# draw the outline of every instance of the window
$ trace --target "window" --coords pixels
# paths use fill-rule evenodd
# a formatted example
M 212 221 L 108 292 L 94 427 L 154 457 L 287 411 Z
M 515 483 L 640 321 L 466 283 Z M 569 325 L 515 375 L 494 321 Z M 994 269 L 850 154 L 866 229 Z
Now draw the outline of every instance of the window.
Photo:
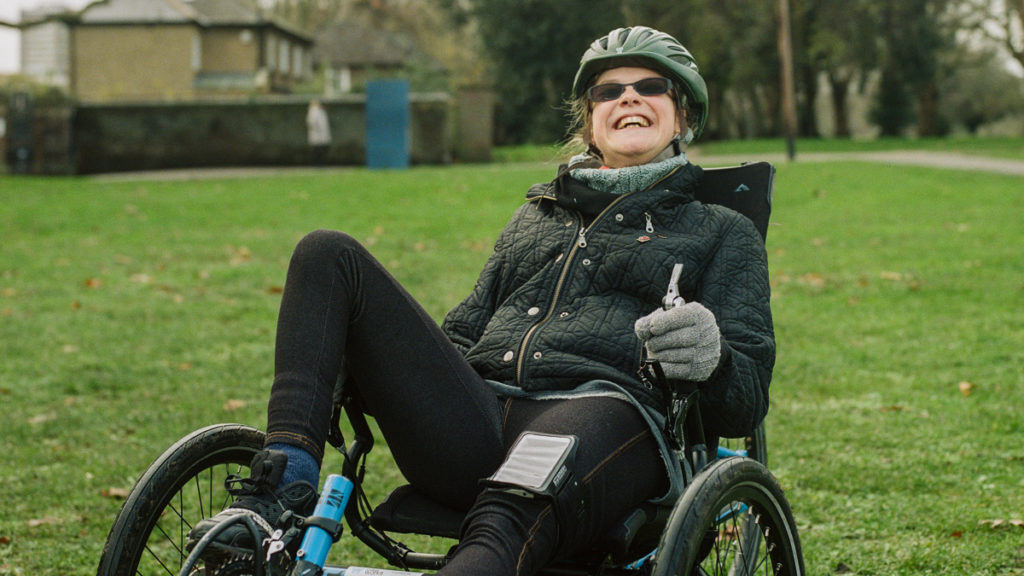
M 290 59 L 289 54 L 289 44 L 287 40 L 281 39 L 279 42 L 278 70 L 283 73 L 287 73 L 289 70 Z
M 276 37 L 268 35 L 266 41 L 266 68 L 270 71 L 274 71 L 276 68 L 276 56 L 277 54 Z
M 340 69 L 338 83 L 339 90 L 343 93 L 348 93 L 352 91 L 353 87 L 352 76 L 352 72 L 351 68 L 346 66 Z
M 292 66 L 293 74 L 297 79 L 305 76 L 305 67 L 303 66 L 304 56 L 304 51 L 301 46 L 296 45 L 293 50 L 292 54 L 293 58 Z
M 192 72 L 199 72 L 202 68 L 202 45 L 201 36 L 197 30 L 193 36 L 192 40 L 191 61 Z

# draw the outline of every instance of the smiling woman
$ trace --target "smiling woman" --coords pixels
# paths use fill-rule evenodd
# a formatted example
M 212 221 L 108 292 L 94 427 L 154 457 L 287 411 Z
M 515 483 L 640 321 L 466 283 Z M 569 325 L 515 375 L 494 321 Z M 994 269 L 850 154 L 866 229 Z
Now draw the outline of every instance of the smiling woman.
M 595 88 L 623 86 L 619 97 L 603 101 L 594 101 L 594 88 L 587 92 L 593 104 L 591 129 L 594 145 L 601 150 L 605 165 L 614 168 L 648 163 L 670 144 L 672 140 L 680 137 L 685 118 L 685 110 L 677 110 L 674 99 L 667 90 L 657 94 L 642 95 L 637 85 L 654 80 L 666 80 L 661 86 L 671 87 L 671 81 L 663 78 L 656 72 L 645 68 L 623 67 L 608 70 L 599 75 Z
M 473 289 L 438 326 L 367 248 L 350 234 L 322 229 L 307 234 L 294 249 L 282 295 L 264 449 L 253 458 L 253 474 L 231 507 L 195 523 L 187 538 L 210 560 L 247 550 L 272 533 L 286 509 L 305 516 L 312 510 L 331 418 L 335 384 L 344 372 L 346 392 L 372 413 L 401 472 L 416 492 L 464 517 L 459 545 L 437 574 L 530 576 L 557 558 L 591 551 L 616 523 L 645 502 L 670 503 L 683 491 L 683 468 L 666 430 L 667 396 L 642 369 L 656 362 L 668 379 L 700 385 L 705 437 L 714 446 L 719 436 L 743 437 L 757 428 L 765 414 L 775 353 L 764 243 L 752 222 L 737 212 L 694 199 L 705 173 L 686 159 L 684 146 L 702 130 L 707 113 L 707 90 L 689 53 L 672 36 L 644 27 L 615 29 L 586 50 L 573 86 L 587 153 L 573 158 L 551 181 L 533 186 L 499 238 Z M 536 461 L 517 445 L 536 446 L 537 436 L 558 438 L 559 449 Z M 505 471 L 524 468 L 544 479 L 551 473 L 565 482 L 540 489 Z M 231 521 L 252 512 L 265 521 L 257 535 Z M 665 285 L 679 292 L 666 310 L 663 298 Z M 358 190 L 346 179 L 337 185 Z
M 639 26 L 616 30 L 593 43 L 583 56 L 573 86 L 571 109 L 575 131 L 574 142 L 586 148 L 585 158 L 599 161 L 603 167 L 617 168 L 646 164 L 656 159 L 664 160 L 681 156 L 687 144 L 701 134 L 707 121 L 708 111 L 707 87 L 690 52 L 669 34 Z

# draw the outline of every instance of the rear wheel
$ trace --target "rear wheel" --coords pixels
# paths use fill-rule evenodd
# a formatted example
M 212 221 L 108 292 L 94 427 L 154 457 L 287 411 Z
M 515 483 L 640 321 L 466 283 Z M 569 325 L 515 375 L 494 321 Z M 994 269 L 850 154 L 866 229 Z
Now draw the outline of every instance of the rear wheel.
M 777 481 L 762 464 L 747 458 L 728 458 L 711 463 L 705 472 L 698 475 L 676 504 L 662 537 L 652 570 L 652 576 L 696 575 L 733 576 L 771 575 L 776 576 L 802 576 L 804 569 L 797 529 L 788 503 Z
M 131 491 L 115 521 L 107 540 L 100 562 L 98 576 L 178 575 L 188 555 L 184 547 L 188 531 L 200 520 L 214 515 L 233 502 L 233 498 L 225 491 L 224 480 L 229 475 L 249 476 L 248 468 L 254 455 L 263 448 L 264 433 L 254 428 L 237 424 L 219 424 L 193 432 L 169 448 L 150 466 Z

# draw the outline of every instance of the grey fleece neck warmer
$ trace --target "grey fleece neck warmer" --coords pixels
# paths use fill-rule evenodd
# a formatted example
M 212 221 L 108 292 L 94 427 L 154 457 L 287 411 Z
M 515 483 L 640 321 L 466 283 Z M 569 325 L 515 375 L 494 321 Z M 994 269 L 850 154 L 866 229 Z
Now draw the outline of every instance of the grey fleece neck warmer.
M 633 191 L 646 189 L 678 167 L 687 164 L 688 160 L 684 152 L 674 155 L 670 146 L 666 151 L 647 164 L 614 169 L 594 167 L 586 167 L 572 168 L 569 175 L 596 190 L 617 195 Z M 592 157 L 586 156 L 576 156 L 570 162 L 570 166 L 580 164 L 593 166 Z

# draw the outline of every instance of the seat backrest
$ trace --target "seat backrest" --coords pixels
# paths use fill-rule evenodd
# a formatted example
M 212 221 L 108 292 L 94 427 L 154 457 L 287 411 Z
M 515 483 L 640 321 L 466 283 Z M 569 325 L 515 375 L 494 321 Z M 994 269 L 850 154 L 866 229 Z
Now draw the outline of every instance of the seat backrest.
M 705 169 L 701 184 L 695 193 L 696 199 L 704 203 L 723 205 L 745 215 L 753 221 L 762 238 L 766 238 L 769 219 L 772 205 L 775 167 L 767 162 L 756 162 L 729 167 Z

